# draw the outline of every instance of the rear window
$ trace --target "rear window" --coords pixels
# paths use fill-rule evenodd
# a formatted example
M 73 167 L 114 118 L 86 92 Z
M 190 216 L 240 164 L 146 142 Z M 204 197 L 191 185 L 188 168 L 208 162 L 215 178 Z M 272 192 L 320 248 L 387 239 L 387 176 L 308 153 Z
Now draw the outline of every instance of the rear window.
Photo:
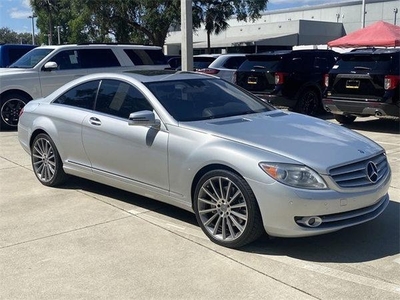
M 348 71 L 359 70 L 385 72 L 391 71 L 398 68 L 398 59 L 393 58 L 393 55 L 387 54 L 345 54 L 332 69 L 338 69 L 342 71 Z
M 265 69 L 270 71 L 274 71 L 281 70 L 283 67 L 283 56 L 271 55 L 253 55 L 246 58 L 248 59 L 244 61 L 239 68 L 239 70 L 263 69 Z
M 211 57 L 194 57 L 193 60 L 193 65 L 194 69 L 199 69 L 206 68 L 217 58 Z
M 161 50 L 162 49 L 124 49 L 124 51 L 128 56 L 134 65 L 162 65 L 167 64 L 166 58 Z

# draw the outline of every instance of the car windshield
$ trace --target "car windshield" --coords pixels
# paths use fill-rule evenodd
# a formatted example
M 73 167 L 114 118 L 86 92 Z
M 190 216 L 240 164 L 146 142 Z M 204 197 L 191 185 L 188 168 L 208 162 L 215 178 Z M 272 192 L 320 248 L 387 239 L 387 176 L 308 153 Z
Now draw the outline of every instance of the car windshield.
M 193 121 L 218 118 L 264 112 L 274 110 L 275 108 L 262 100 L 250 94 L 223 80 L 207 78 L 201 79 L 193 79 L 155 82 L 146 83 L 146 85 L 168 112 L 173 117 L 178 121 Z
M 36 66 L 39 62 L 51 52 L 54 50 L 52 49 L 41 49 L 37 48 L 30 51 L 23 56 L 18 60 L 12 64 L 11 63 L 10 68 L 32 68 Z

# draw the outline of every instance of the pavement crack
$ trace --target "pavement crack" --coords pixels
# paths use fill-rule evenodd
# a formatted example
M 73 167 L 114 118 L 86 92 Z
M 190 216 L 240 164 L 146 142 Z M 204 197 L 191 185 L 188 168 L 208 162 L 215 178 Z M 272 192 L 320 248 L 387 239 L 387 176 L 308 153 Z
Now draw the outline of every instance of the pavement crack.
M 44 240 L 48 238 L 59 236 L 66 234 L 83 230 L 101 225 L 112 223 L 118 221 L 132 217 L 132 215 L 128 215 L 130 216 L 126 216 L 119 218 L 115 219 L 97 223 L 73 229 L 60 232 L 49 235 L 36 238 L 35 239 L 27 240 L 20 242 L 0 247 L 0 250 L 10 248 L 21 245 L 37 241 Z

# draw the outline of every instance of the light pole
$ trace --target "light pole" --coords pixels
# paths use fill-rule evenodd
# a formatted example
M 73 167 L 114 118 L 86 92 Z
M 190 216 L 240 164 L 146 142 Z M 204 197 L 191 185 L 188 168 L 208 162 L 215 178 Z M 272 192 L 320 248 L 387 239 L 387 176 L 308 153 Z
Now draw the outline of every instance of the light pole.
M 60 36 L 60 28 L 63 26 L 57 26 L 58 40 L 58 45 L 62 44 L 61 43 Z
M 36 44 L 35 43 L 35 36 L 34 25 L 35 27 L 34 22 L 34 18 L 38 17 L 34 14 L 33 14 L 30 16 L 27 17 L 30 18 L 32 23 L 32 45 Z

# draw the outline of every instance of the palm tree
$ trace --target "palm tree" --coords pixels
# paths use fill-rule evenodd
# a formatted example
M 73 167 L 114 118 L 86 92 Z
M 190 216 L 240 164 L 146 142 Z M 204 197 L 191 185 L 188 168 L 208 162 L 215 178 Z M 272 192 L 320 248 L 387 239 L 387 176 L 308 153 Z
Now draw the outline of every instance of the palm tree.
M 31 0 L 31 4 L 35 11 L 45 10 L 48 16 L 48 20 L 49 38 L 48 40 L 50 45 L 52 44 L 53 28 L 53 12 L 57 12 L 57 0 Z
M 226 20 L 232 15 L 234 11 L 232 6 L 229 1 L 208 1 L 204 7 L 202 20 L 205 25 L 205 29 L 207 33 L 207 53 L 210 53 L 211 46 L 210 43 L 210 37 L 213 32 L 217 35 L 223 31 L 225 31 L 229 26 Z

